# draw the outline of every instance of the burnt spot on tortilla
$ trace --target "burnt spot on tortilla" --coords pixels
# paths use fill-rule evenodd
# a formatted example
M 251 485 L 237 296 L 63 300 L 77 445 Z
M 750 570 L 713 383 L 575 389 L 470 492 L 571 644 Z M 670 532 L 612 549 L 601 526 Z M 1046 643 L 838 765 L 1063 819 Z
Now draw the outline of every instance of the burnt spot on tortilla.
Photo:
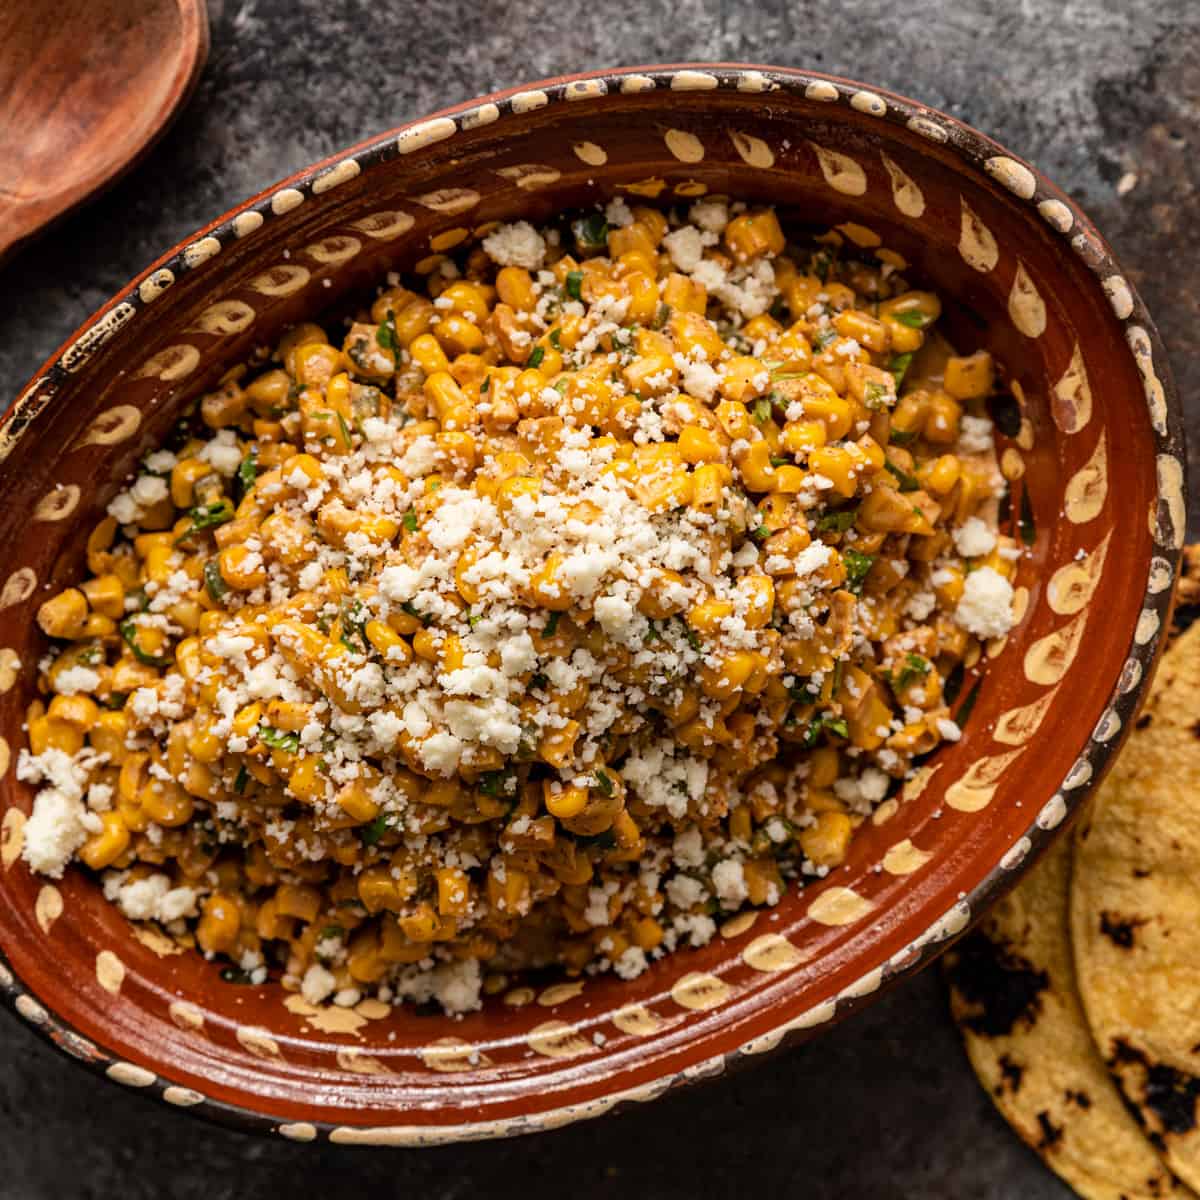
M 1063 1136 L 1063 1127 L 1055 1125 L 1051 1120 L 1047 1111 L 1037 1113 L 1037 1119 L 1041 1133 L 1040 1138 L 1035 1148 L 1039 1151 L 1048 1151 L 1061 1141 Z
M 1142 730 L 1148 727 L 1153 722 L 1153 714 L 1147 712 L 1141 714 L 1136 720 L 1134 726 L 1135 730 Z
M 1147 878 L 1152 874 L 1149 868 L 1133 868 L 1132 873 L 1133 877 L 1139 879 Z
M 1009 1036 L 1020 1021 L 1032 1027 L 1041 1009 L 1041 994 L 1049 985 L 1048 973 L 1034 969 L 1026 960 L 992 943 L 979 932 L 964 939 L 948 969 L 950 983 L 974 1011 L 962 1021 L 966 1028 L 984 1037 Z
M 1125 917 L 1103 910 L 1100 915 L 1100 932 L 1120 948 L 1129 949 L 1133 947 L 1135 939 L 1135 930 L 1146 923 L 1145 919 L 1138 919 Z
M 1001 1082 L 997 1092 L 1002 1093 L 1006 1086 L 1013 1096 L 1019 1091 L 1023 1079 L 1024 1067 L 1020 1064 L 1015 1062 L 1007 1055 L 1001 1055 L 998 1060 L 1001 1073 Z
M 1159 1118 L 1166 1132 L 1176 1134 L 1189 1133 L 1197 1124 L 1196 1102 L 1200 1094 L 1200 1079 L 1165 1064 L 1154 1064 L 1148 1068 L 1145 1089 L 1145 1102 Z
M 1092 1108 L 1092 1101 L 1089 1095 L 1085 1091 L 1067 1089 L 1064 1094 L 1068 1104 L 1072 1103 L 1081 1109 L 1086 1110 Z
M 1135 1064 L 1145 1072 L 1141 1090 L 1144 1106 L 1154 1114 L 1165 1133 L 1179 1135 L 1191 1132 L 1197 1125 L 1196 1105 L 1200 1095 L 1200 1078 L 1166 1064 L 1150 1062 L 1144 1052 L 1130 1045 L 1122 1039 L 1114 1039 L 1110 1068 Z M 1161 1137 L 1151 1133 L 1151 1140 L 1159 1149 L 1162 1145 Z M 1145 1123 L 1141 1114 L 1133 1110 L 1144 1127 Z

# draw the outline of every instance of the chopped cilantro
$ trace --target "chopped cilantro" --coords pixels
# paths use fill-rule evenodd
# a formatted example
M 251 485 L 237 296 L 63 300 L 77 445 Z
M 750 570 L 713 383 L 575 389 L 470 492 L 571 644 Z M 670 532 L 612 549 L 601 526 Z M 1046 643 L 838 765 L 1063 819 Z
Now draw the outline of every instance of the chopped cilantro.
M 889 438 L 892 443 L 898 446 L 905 447 L 915 441 L 918 435 L 918 430 L 903 430 L 892 428 L 889 434 Z
M 791 699 L 807 704 L 815 703 L 820 699 L 821 689 L 817 687 L 808 679 L 803 679 L 786 688 Z
M 573 270 L 567 273 L 564 286 L 567 293 L 573 300 L 581 300 L 582 296 L 581 292 L 584 275 L 581 270 Z
M 123 708 L 128 698 L 128 692 L 112 691 L 104 701 L 105 707 L 111 710 L 118 710 Z
M 772 467 L 779 467 L 784 465 L 788 465 L 792 463 L 792 459 L 786 456 L 776 455 L 772 455 L 769 460 Z
M 341 925 L 333 924 L 322 927 L 319 931 L 317 937 L 317 942 L 321 942 L 330 939 L 340 939 L 344 936 L 345 930 Z
M 482 619 L 482 614 L 468 613 L 467 619 L 469 627 L 472 629 L 476 628 L 483 618 Z
M 491 375 L 486 375 L 480 385 L 480 394 L 483 395 L 489 391 L 491 380 Z
M 660 303 L 654 319 L 652 323 L 652 328 L 656 330 L 662 329 L 670 319 L 672 311 L 671 306 L 665 303 Z
M 386 319 L 376 329 L 376 341 L 379 346 L 394 353 L 401 349 L 392 314 L 390 312 Z
M 132 619 L 128 618 L 120 623 L 119 628 L 122 637 L 129 647 L 136 660 L 144 665 L 156 667 L 163 667 L 169 665 L 172 660 L 171 655 L 157 656 L 143 650 L 138 643 L 138 627 Z
M 213 558 L 206 562 L 203 572 L 204 585 L 210 597 L 214 602 L 218 602 L 228 593 L 229 589 L 221 575 L 217 559 Z
M 684 622 L 684 635 L 690 647 L 694 650 L 698 652 L 702 651 L 703 645 L 701 639 L 698 633 Z
M 411 601 L 404 601 L 401 606 L 401 610 L 408 615 L 420 621 L 423 625 L 427 625 L 429 621 L 428 617 L 417 610 Z
M 753 419 L 757 424 L 762 424 L 771 418 L 772 412 L 772 403 L 769 397 L 759 397 L 754 403 L 751 413 Z
M 239 502 L 254 485 L 258 475 L 257 460 L 257 452 L 253 451 L 241 462 L 236 473 L 234 481 L 234 498 Z
M 886 368 L 894 377 L 897 389 L 899 389 L 913 358 L 912 352 L 892 356 Z
M 292 753 L 298 752 L 300 745 L 300 736 L 298 732 L 287 732 L 268 726 L 260 724 L 257 731 L 259 740 L 269 747 Z
M 552 637 L 556 634 L 561 617 L 561 613 L 556 611 L 550 613 L 543 631 L 543 636 L 547 638 Z
M 834 257 L 832 251 L 828 248 L 823 248 L 813 254 L 811 262 L 811 272 L 818 277 L 822 284 L 827 283 L 834 263 Z
M 918 309 L 910 309 L 905 311 L 893 313 L 892 316 L 895 321 L 907 327 L 920 330 L 930 324 L 932 319 Z
M 603 213 L 596 212 L 572 222 L 571 229 L 580 253 L 601 251 L 606 248 L 609 227 Z
M 749 531 L 749 536 L 756 541 L 764 541 L 771 536 L 771 531 L 767 525 L 763 524 Z
M 846 549 L 842 555 L 843 562 L 846 572 L 846 589 L 856 595 L 860 594 L 866 579 L 876 560 L 876 556 L 861 553 L 852 549 Z
M 392 827 L 386 814 L 380 814 L 370 822 L 360 827 L 358 833 L 361 841 L 368 846 L 376 845 Z
M 245 765 L 241 764 L 234 782 L 233 787 L 234 791 L 239 794 L 243 793 L 249 779 L 249 774 Z
M 340 412 L 335 412 L 341 434 L 344 442 L 347 447 L 351 446 L 352 442 L 351 432 L 344 417 Z
M 864 395 L 864 404 L 869 410 L 878 412 L 886 409 L 886 403 L 890 393 L 881 383 L 871 381 L 866 384 Z
M 837 336 L 836 332 L 832 330 L 821 330 L 813 338 L 811 343 L 813 351 L 817 353 L 823 352 L 836 340 Z
M 909 685 L 919 679 L 925 678 L 932 669 L 931 663 L 923 657 L 914 653 L 907 653 L 904 663 L 894 681 L 893 688 L 898 693 L 903 692 Z
M 856 507 L 826 513 L 817 520 L 817 531 L 843 533 L 853 527 L 859 511 Z
M 403 515 L 402 524 L 403 528 L 409 532 L 415 533 L 418 528 L 418 520 L 415 512 L 410 510 Z
M 603 795 L 610 798 L 614 793 L 614 785 L 609 775 L 603 769 L 598 769 L 593 772 L 593 777 L 598 788 Z
M 545 352 L 544 347 L 539 345 L 534 347 L 527 360 L 525 366 L 530 369 L 536 368 L 541 365 L 544 358 Z
M 479 792 L 491 797 L 497 797 L 514 794 L 517 786 L 517 777 L 515 771 L 508 769 L 503 769 L 483 773 L 480 777 L 478 783 Z
M 548 339 L 552 348 L 561 351 L 560 330 L 556 325 L 548 334 Z
M 802 743 L 805 748 L 813 748 L 819 740 L 822 733 L 827 731 L 843 738 L 849 738 L 849 730 L 846 720 L 842 717 L 836 717 L 829 713 L 822 713 L 815 716 L 807 725 L 802 736 Z
M 234 519 L 233 504 L 223 497 L 220 501 L 192 508 L 188 512 L 190 523 L 187 529 L 175 539 L 177 544 L 191 537 L 194 533 L 219 526 Z
M 915 491 L 920 488 L 920 484 L 916 477 L 902 469 L 890 459 L 885 458 L 885 467 L 898 481 L 900 485 L 899 490 L 903 493 Z

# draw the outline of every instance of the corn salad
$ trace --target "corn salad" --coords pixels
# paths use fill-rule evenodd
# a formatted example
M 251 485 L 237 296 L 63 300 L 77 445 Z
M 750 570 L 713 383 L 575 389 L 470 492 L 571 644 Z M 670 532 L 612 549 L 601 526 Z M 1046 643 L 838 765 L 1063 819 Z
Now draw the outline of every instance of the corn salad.
M 895 265 L 852 257 L 836 232 L 803 246 L 789 242 L 773 209 L 705 198 L 683 215 L 622 202 L 540 230 L 524 222 L 483 229 L 481 242 L 424 260 L 342 324 L 302 324 L 227 376 L 114 500 L 87 543 L 87 577 L 44 602 L 37 619 L 55 647 L 43 661 L 18 775 L 40 787 L 23 848 L 30 867 L 56 878 L 73 859 L 101 875 L 105 892 L 132 920 L 153 921 L 244 983 L 278 979 L 313 1002 L 355 1003 L 365 994 L 467 1011 L 525 966 L 636 976 L 663 953 L 708 941 L 725 914 L 777 902 L 789 885 L 841 865 L 854 831 L 935 746 L 958 737 L 943 685 L 1010 623 L 1016 545 L 995 528 L 999 478 L 984 403 L 996 384 L 988 354 L 953 355 L 931 330 L 942 310 L 937 295 L 912 289 Z

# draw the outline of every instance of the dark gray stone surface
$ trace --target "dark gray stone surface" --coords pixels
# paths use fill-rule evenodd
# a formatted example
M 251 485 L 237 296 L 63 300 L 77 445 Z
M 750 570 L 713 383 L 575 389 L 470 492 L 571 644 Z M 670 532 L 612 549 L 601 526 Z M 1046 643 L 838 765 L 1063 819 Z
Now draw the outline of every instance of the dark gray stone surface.
M 807 0 L 616 0 L 587 6 L 532 0 L 516 5 L 408 0 L 212 0 L 213 52 L 196 98 L 148 160 L 110 194 L 74 216 L 0 272 L 0 390 L 8 400 L 75 326 L 158 253 L 227 207 L 304 164 L 404 120 L 488 90 L 591 66 L 689 60 L 768 61 L 840 73 L 919 98 L 974 123 L 1045 170 L 1083 205 L 1114 246 L 1157 319 L 1185 400 L 1200 386 L 1200 157 L 1200 5 L 1139 0 L 916 0 L 829 5 Z M 928 972 L 809 1046 L 633 1113 L 538 1138 L 417 1153 L 306 1148 L 226 1133 L 87 1076 L 0 1017 L 0 1200 L 169 1197 L 173 1200 L 416 1194 L 438 1200 L 473 1194 L 691 1196 L 917 1197 L 1044 1200 L 1068 1194 L 1009 1133 L 971 1076 L 949 1023 L 937 972 Z

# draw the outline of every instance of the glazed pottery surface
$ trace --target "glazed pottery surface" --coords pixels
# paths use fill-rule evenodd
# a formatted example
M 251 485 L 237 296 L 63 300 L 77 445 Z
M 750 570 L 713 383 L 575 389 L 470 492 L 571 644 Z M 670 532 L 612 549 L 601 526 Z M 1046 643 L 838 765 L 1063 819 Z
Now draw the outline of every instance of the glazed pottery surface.
M 1160 645 L 1185 524 L 1180 420 L 1162 349 L 1142 305 L 1090 223 L 1053 185 L 1001 147 L 937 111 L 850 83 L 788 70 L 706 65 L 639 69 L 566 78 L 496 95 L 396 130 L 285 181 L 178 246 L 87 323 L 25 389 L 0 428 L 0 543 L 7 549 L 0 586 L 0 990 L 21 1018 L 91 1068 L 183 1107 L 298 1140 L 414 1145 L 540 1130 L 654 1096 L 815 1032 L 936 954 L 1014 880 L 1092 788 L 1128 727 Z M 537 219 L 616 196 L 682 206 L 707 193 L 772 202 L 796 228 L 837 229 L 856 252 L 879 257 L 950 298 L 946 330 L 959 350 L 990 349 L 1005 367 L 1015 402 L 999 416 L 998 452 L 1013 495 L 1004 526 L 1030 546 L 1016 577 L 1018 624 L 967 677 L 983 679 L 962 741 L 945 747 L 856 835 L 847 864 L 768 910 L 732 918 L 707 947 L 671 954 L 631 983 L 609 977 L 513 983 L 463 1020 L 423 1016 L 368 1000 L 353 1008 L 315 1007 L 277 987 L 224 983 L 219 967 L 127 923 L 82 870 L 53 883 L 30 874 L 19 855 L 33 790 L 14 777 L 24 718 L 46 643 L 33 622 L 38 604 L 79 574 L 84 541 L 129 470 L 162 438 L 187 402 L 284 327 L 507 218 Z

